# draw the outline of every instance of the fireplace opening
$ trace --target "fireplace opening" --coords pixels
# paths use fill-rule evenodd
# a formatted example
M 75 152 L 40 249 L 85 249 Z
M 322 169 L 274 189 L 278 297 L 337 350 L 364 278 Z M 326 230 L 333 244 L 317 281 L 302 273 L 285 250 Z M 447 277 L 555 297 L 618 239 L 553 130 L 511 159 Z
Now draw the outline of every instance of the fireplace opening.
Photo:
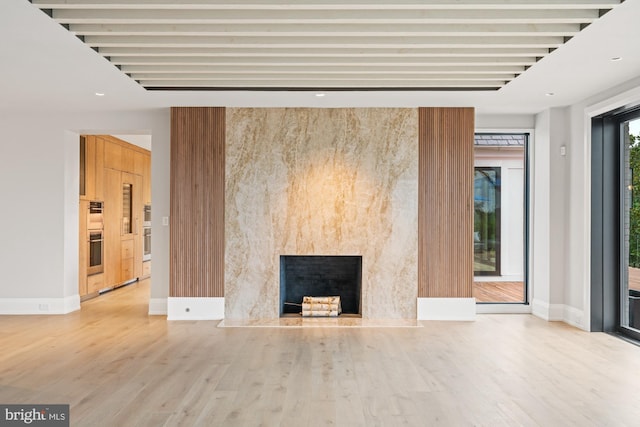
M 361 315 L 361 298 L 362 256 L 298 256 L 282 255 L 280 259 L 280 316 L 287 316 L 300 315 L 303 297 L 307 296 L 320 297 L 339 296 L 343 315 Z

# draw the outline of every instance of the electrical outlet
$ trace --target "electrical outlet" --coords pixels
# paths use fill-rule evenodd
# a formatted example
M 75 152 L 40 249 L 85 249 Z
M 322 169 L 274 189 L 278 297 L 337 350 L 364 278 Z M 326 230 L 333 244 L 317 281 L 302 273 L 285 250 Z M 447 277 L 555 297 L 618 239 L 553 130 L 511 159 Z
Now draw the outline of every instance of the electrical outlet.
M 164 226 L 168 226 L 169 224 L 169 217 L 164 216 L 163 218 L 162 216 L 162 225 Z
M 49 311 L 49 307 L 48 304 L 39 304 L 39 311 Z

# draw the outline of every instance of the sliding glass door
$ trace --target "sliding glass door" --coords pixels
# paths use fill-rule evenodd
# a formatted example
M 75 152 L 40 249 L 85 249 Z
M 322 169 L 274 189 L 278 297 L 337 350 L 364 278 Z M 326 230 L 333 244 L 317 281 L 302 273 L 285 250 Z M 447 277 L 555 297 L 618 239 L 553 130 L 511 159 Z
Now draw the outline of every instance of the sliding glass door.
M 609 113 L 593 118 L 591 136 L 592 179 L 591 204 L 591 330 L 620 333 L 640 340 L 640 108 Z

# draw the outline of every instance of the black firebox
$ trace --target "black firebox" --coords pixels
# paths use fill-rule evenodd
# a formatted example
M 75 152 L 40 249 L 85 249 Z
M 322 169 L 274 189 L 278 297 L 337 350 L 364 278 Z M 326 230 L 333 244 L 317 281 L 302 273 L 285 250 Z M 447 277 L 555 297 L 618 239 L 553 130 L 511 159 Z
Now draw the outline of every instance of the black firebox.
M 303 296 L 340 296 L 343 314 L 361 315 L 361 307 L 362 256 L 332 256 L 316 255 L 312 256 L 306 255 L 302 256 L 284 255 L 280 257 L 280 315 L 300 313 Z

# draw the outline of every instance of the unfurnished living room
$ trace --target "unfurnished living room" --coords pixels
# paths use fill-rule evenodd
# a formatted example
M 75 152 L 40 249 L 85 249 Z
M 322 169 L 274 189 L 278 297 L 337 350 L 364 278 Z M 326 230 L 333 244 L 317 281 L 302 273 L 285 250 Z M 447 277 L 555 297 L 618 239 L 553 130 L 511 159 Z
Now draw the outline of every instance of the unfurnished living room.
M 640 162 L 640 2 L 636 0 L 304 0 L 296 2 L 273 0 L 6 0 L 0 3 L 0 130 L 0 219 L 4 225 L 0 246 L 0 425 L 145 426 L 398 426 L 632 426 L 640 424 Z

